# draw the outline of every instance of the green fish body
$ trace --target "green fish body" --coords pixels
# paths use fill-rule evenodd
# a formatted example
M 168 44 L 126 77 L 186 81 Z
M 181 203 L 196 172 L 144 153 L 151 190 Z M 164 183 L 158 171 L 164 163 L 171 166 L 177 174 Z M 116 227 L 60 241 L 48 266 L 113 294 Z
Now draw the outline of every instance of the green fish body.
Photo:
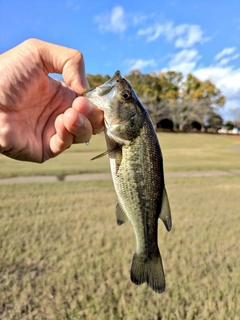
M 116 207 L 116 218 L 119 225 L 123 224 L 125 221 L 130 220 L 134 230 L 136 238 L 136 250 L 132 259 L 131 274 L 131 279 L 133 283 L 139 285 L 145 282 L 155 291 L 159 293 L 163 292 L 165 288 L 165 279 L 160 252 L 158 245 L 158 218 L 161 218 L 165 225 L 167 230 L 170 231 L 172 226 L 170 208 L 165 187 L 162 155 L 155 129 L 147 112 L 138 99 L 130 84 L 121 76 L 118 70 L 113 77 L 104 84 L 89 92 L 84 94 L 88 99 L 100 109 L 104 111 L 105 127 L 105 134 L 108 151 L 101 155 L 109 154 L 111 173 L 118 199 Z

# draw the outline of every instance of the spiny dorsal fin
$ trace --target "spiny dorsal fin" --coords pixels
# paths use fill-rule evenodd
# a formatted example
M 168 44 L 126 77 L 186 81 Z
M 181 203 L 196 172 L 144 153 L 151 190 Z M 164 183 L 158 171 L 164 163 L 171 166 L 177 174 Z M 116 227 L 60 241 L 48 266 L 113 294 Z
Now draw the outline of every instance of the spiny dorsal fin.
M 120 225 L 124 223 L 128 220 L 128 218 L 121 205 L 119 201 L 117 199 L 116 208 L 116 216 L 117 224 Z
M 165 186 L 164 185 L 162 200 L 162 204 L 161 211 L 159 217 L 163 222 L 168 232 L 169 231 L 170 231 L 172 227 L 171 211 L 169 202 Z

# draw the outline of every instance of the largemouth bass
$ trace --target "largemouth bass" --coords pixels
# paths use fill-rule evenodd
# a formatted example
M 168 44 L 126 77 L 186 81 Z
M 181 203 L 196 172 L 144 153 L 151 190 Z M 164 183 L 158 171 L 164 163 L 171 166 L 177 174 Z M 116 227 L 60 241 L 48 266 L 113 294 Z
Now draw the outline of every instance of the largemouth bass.
M 118 70 L 112 78 L 102 85 L 84 94 L 90 101 L 100 109 L 104 111 L 105 131 L 105 136 L 108 150 L 94 159 L 102 156 L 108 154 L 110 159 L 111 173 L 118 199 L 116 207 L 116 218 L 119 226 L 130 219 L 136 236 L 136 250 L 133 256 L 131 268 L 131 281 L 136 284 L 139 285 L 145 282 L 156 292 L 161 293 L 165 290 L 165 279 L 160 252 L 158 246 L 158 218 L 161 218 L 167 230 L 170 231 L 172 226 L 170 208 L 164 181 L 163 160 L 161 151 L 154 127 L 147 112 L 140 102 L 129 82 L 122 78 Z

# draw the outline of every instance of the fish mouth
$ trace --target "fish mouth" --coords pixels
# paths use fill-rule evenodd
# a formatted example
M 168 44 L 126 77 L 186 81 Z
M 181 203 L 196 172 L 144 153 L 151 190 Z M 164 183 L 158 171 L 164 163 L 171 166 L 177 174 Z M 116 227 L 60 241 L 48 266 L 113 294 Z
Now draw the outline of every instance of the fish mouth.
M 100 110 L 104 110 L 104 100 L 109 100 L 109 101 L 113 98 L 116 93 L 117 87 L 117 83 L 118 83 L 122 80 L 121 74 L 119 70 L 117 70 L 111 79 L 110 79 L 105 83 L 94 89 L 84 93 L 83 96 L 87 98 L 90 102 L 97 106 Z
M 116 84 L 116 82 L 118 82 L 122 79 L 121 74 L 119 70 L 117 70 L 113 76 L 113 77 L 103 84 L 99 86 L 94 89 L 84 93 L 83 95 L 88 98 L 91 98 L 91 96 L 93 93 L 99 95 L 99 96 L 103 96 L 107 94 L 113 89 Z

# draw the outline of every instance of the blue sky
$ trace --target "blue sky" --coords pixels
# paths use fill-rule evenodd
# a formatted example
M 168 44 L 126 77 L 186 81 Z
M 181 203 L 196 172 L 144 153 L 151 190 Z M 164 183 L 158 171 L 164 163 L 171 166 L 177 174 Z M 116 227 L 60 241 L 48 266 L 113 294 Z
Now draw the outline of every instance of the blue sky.
M 153 71 L 157 72 L 170 70 L 181 71 L 184 75 L 192 73 L 202 80 L 211 79 L 226 97 L 227 101 L 223 114 L 227 118 L 232 118 L 233 114 L 231 110 L 235 108 L 240 108 L 240 0 L 227 1 L 221 0 L 168 0 L 164 1 L 150 0 L 145 1 L 133 0 L 113 1 L 105 0 L 101 1 L 87 0 L 7 0 L 0 0 L 0 54 L 28 38 L 33 37 L 58 44 L 75 48 L 81 51 L 85 57 L 86 72 L 92 74 L 107 74 L 112 75 L 118 68 L 124 76 L 129 73 L 131 69 L 139 69 L 144 73 Z

